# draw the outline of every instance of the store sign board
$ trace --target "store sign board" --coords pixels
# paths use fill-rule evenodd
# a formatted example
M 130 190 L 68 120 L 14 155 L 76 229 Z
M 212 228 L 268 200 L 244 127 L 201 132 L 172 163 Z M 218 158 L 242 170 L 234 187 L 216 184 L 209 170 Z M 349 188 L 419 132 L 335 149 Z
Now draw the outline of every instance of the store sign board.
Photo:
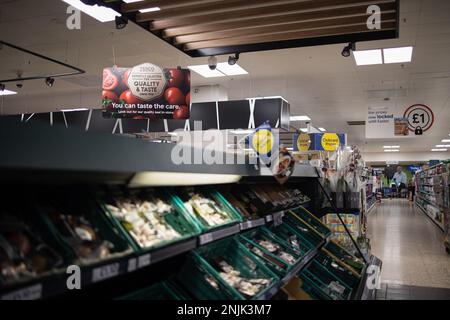
M 366 138 L 370 139 L 412 137 L 423 134 L 431 128 L 434 123 L 435 117 L 431 108 L 423 104 L 415 104 L 404 109 L 396 110 L 389 106 L 377 107 L 373 107 L 369 106 L 366 121 Z
M 316 133 L 306 134 L 302 133 L 300 134 L 295 134 L 293 137 L 293 141 L 294 151 L 306 151 L 310 150 L 325 151 L 334 151 L 347 144 L 347 138 L 346 134 L 334 133 Z
M 369 105 L 366 123 L 366 138 L 390 138 L 394 137 L 395 127 L 395 123 L 394 114 L 390 107 L 370 107 Z
M 103 70 L 102 102 L 103 110 L 103 116 L 107 118 L 155 119 L 175 119 L 179 120 L 188 119 L 190 115 L 190 71 L 186 69 L 173 68 L 171 69 L 163 69 L 156 65 L 149 63 L 144 63 L 131 68 L 110 67 Z

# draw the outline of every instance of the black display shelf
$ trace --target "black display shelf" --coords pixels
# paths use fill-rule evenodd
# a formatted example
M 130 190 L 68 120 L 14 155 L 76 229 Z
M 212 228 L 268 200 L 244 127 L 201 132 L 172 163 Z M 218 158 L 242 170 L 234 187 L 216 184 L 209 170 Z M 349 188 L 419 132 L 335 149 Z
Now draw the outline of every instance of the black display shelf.
M 254 228 L 260 226 L 267 224 L 266 223 L 266 218 L 260 218 L 258 219 L 251 220 L 245 221 L 240 223 L 240 230 L 242 231 Z
M 130 181 L 135 173 L 144 172 L 164 172 L 210 174 L 228 174 L 251 177 L 264 176 L 273 176 L 271 170 L 265 166 L 256 166 L 252 164 L 177 164 L 170 160 L 175 143 L 155 143 L 139 139 L 103 133 L 86 132 L 71 128 L 56 125 L 52 127 L 38 123 L 31 125 L 0 118 L 0 148 L 2 152 L 0 159 L 0 170 L 7 173 L 14 169 L 15 174 L 12 178 L 16 181 L 23 178 L 30 178 L 30 172 L 44 173 L 48 175 L 55 172 L 53 179 L 60 177 L 61 172 L 68 173 L 64 179 L 74 178 L 78 181 L 90 181 L 114 183 L 122 183 Z M 292 177 L 317 177 L 314 167 L 306 165 L 296 165 Z M 222 152 L 223 160 L 227 156 Z M 190 154 L 195 154 L 193 147 Z M 73 177 L 68 174 L 75 173 Z M 94 180 L 91 175 L 96 175 Z
M 376 288 L 371 288 L 367 285 L 368 277 L 373 275 L 367 273 L 369 266 L 375 266 L 379 268 L 380 271 L 382 266 L 382 262 L 380 259 L 373 255 L 371 255 L 369 259 L 369 263 L 363 268 L 361 281 L 353 297 L 353 299 L 358 300 L 375 300 L 376 296 Z
M 240 224 L 233 224 L 235 225 L 225 227 L 223 228 L 202 234 L 198 237 L 198 243 L 200 246 L 203 245 L 210 243 L 217 240 L 222 239 L 240 232 Z

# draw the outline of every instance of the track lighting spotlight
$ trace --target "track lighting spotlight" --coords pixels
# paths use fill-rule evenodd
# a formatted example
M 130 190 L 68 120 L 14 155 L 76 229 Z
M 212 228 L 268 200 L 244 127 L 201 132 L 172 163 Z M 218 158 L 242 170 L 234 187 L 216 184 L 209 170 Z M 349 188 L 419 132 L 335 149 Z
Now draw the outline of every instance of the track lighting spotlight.
M 128 17 L 123 15 L 121 16 L 116 16 L 115 19 L 116 29 L 121 30 L 119 29 L 123 29 L 127 26 L 128 22 Z
M 46 85 L 50 87 L 53 87 L 54 85 L 55 79 L 50 77 L 47 77 L 45 80 Z
M 239 53 L 236 53 L 235 56 L 229 56 L 228 60 L 228 64 L 231 65 L 235 65 L 239 59 Z
M 356 46 L 355 43 L 350 43 L 346 46 L 345 46 L 341 54 L 342 54 L 343 57 L 349 57 L 351 55 L 351 51 L 355 51 L 356 50 Z

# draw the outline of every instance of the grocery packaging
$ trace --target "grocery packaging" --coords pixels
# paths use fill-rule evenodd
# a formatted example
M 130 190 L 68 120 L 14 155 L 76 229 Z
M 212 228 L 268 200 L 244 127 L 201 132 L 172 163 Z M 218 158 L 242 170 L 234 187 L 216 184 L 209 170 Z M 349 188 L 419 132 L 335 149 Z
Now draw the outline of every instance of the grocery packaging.
M 239 236 L 240 242 L 249 250 L 259 258 L 277 274 L 283 276 L 300 260 L 303 255 L 301 251 L 292 246 L 282 239 L 278 237 L 268 229 L 265 227 L 261 227 L 247 232 Z
M 0 214 L 0 284 L 6 284 L 29 279 L 38 276 L 44 275 L 63 266 L 63 258 L 54 248 L 41 238 L 41 230 L 18 212 L 2 211 Z
M 195 298 L 203 300 L 233 300 L 256 299 L 260 297 L 266 292 L 280 279 L 243 245 L 234 237 L 214 242 L 196 250 L 189 255 L 186 262 L 177 276 L 178 282 L 182 284 Z
M 241 217 L 239 214 L 219 192 L 205 187 L 186 187 L 182 188 L 179 188 L 174 191 L 176 193 L 178 202 L 184 206 L 185 210 L 197 223 L 200 228 L 204 231 L 206 231 L 242 221 Z
M 91 198 L 87 192 L 71 190 L 70 192 L 61 193 L 57 191 L 51 192 L 51 198 L 48 192 L 45 198 L 42 194 L 38 199 L 37 207 L 45 223 L 52 232 L 56 234 L 60 240 L 60 248 L 64 253 L 67 260 L 78 263 L 85 264 L 89 264 L 129 253 L 131 249 L 125 239 L 109 221 L 105 215 Z
M 104 198 L 103 207 L 111 218 L 119 227 L 124 233 L 133 247 L 136 251 L 153 249 L 161 247 L 172 243 L 190 238 L 200 233 L 199 229 L 189 215 L 183 213 L 183 208 L 178 205 L 172 196 L 161 189 L 137 189 L 135 190 L 122 191 L 118 190 L 110 191 Z

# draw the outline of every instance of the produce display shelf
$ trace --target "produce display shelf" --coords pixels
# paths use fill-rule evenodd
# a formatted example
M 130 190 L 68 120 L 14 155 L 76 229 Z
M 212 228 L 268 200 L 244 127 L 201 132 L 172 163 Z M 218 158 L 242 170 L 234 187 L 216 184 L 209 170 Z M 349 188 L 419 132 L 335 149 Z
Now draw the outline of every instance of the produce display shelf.
M 381 270 L 382 265 L 382 261 L 372 254 L 369 259 L 369 263 L 365 266 L 362 272 L 362 278 L 357 290 L 355 292 L 353 299 L 358 300 L 375 300 L 376 296 L 376 288 L 371 288 L 367 285 L 368 281 L 368 277 L 374 275 L 367 273 L 369 266 L 374 266 L 380 268 L 377 270 Z M 373 267 L 369 268 L 373 270 Z M 380 278 L 377 280 L 380 281 Z
M 197 245 L 197 238 L 193 238 L 188 240 L 170 245 L 150 252 L 146 252 L 141 254 L 131 253 L 125 256 L 98 262 L 92 265 L 80 266 L 81 279 L 80 284 L 81 288 L 129 273 L 151 265 L 177 255 L 193 250 Z M 49 298 L 67 293 L 70 291 L 67 286 L 67 281 L 70 275 L 66 273 L 65 268 L 51 275 L 13 284 L 0 290 L 0 300 L 33 300 Z
M 281 280 L 281 281 L 264 294 L 261 298 L 261 300 L 269 300 L 283 287 L 294 277 L 306 267 L 313 259 L 317 254 L 322 247 L 326 244 L 326 240 L 324 240 L 320 243 L 312 250 L 299 261 Z
M 81 274 L 81 288 L 136 271 L 170 258 L 190 251 L 198 247 L 239 233 L 244 230 L 248 230 L 254 228 L 265 225 L 277 225 L 283 223 L 284 210 L 270 214 L 263 218 L 248 221 L 236 224 L 208 232 L 184 241 L 175 243 L 149 252 L 139 253 L 129 253 L 123 256 L 103 261 L 90 265 L 80 266 Z M 69 275 L 64 268 L 49 275 L 12 284 L 0 289 L 0 300 L 33 300 L 50 298 L 59 296 L 69 292 L 66 283 Z M 295 268 L 301 269 L 304 261 L 310 256 L 308 254 Z
M 227 237 L 238 233 L 241 231 L 240 226 L 240 224 L 235 224 L 221 229 L 215 230 L 202 234 L 198 237 L 198 241 L 199 245 L 204 245 L 217 240 L 222 239 Z
M 260 218 L 258 219 L 251 220 L 245 221 L 240 223 L 240 230 L 242 231 L 254 228 L 260 226 L 267 224 L 266 223 L 266 218 Z
M 443 224 L 442 224 L 434 219 L 434 217 L 430 216 L 428 213 L 428 211 L 416 202 L 416 206 L 429 218 L 430 218 L 431 221 L 434 222 L 435 225 L 439 227 L 440 230 L 444 232 L 445 231 L 444 228 Z

